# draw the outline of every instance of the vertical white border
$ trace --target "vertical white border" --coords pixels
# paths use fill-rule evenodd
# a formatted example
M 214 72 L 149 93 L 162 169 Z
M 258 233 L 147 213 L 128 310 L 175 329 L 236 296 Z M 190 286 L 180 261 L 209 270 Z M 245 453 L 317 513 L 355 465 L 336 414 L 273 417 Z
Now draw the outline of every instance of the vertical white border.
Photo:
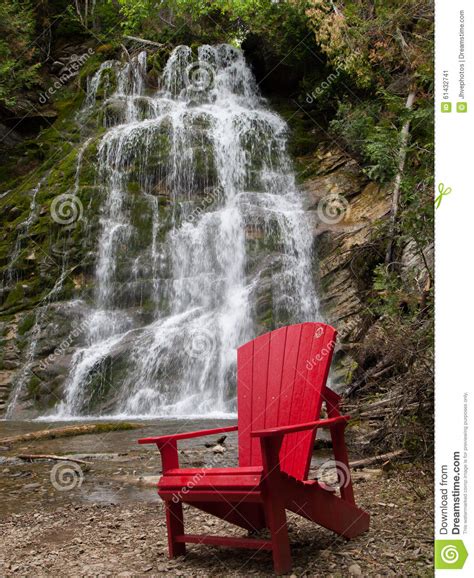
M 467 509 L 468 531 L 465 535 L 462 528 L 460 535 L 441 535 L 441 502 L 440 483 L 442 465 L 446 464 L 451 479 L 453 470 L 453 453 L 459 450 L 463 456 L 464 442 L 464 392 L 474 398 L 474 341 L 471 329 L 474 325 L 474 193 L 471 177 L 474 166 L 474 138 L 473 125 L 474 103 L 472 88 L 474 80 L 474 63 L 473 42 L 474 28 L 472 0 L 436 0 L 435 66 L 435 109 L 436 131 L 435 195 L 440 183 L 452 189 L 451 193 L 443 198 L 436 214 L 436 394 L 435 507 L 435 539 L 462 539 L 469 553 L 463 570 L 457 570 L 456 575 L 474 575 L 474 481 L 473 477 L 474 469 L 474 415 L 470 415 L 471 430 L 467 429 L 470 443 L 468 485 L 471 496 Z M 456 104 L 459 100 L 460 10 L 464 10 L 465 72 L 465 100 L 468 106 L 468 113 L 456 113 Z M 446 69 L 449 77 L 449 100 L 452 104 L 452 113 L 442 113 L 443 91 L 443 73 Z M 448 522 L 452 519 L 452 495 L 448 494 Z M 437 570 L 436 574 L 449 574 L 451 570 Z M 461 521 L 464 517 L 464 507 L 461 496 Z M 467 410 L 472 413 L 474 406 L 471 399 Z

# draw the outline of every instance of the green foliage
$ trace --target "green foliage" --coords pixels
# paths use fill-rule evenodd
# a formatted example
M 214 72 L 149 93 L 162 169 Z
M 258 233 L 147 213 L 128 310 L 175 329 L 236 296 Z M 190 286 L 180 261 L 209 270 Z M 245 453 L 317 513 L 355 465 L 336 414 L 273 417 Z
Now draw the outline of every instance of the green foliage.
M 117 6 L 117 2 L 109 2 L 109 0 L 78 0 L 71 2 L 60 1 L 54 12 L 51 16 L 54 21 L 57 35 L 65 37 L 70 36 L 83 36 L 88 37 L 91 31 L 93 31 L 94 37 L 103 39 L 106 42 L 111 40 L 112 36 L 116 36 L 120 31 L 120 27 L 121 19 L 119 10 Z
M 34 61 L 37 53 L 34 41 L 35 31 L 35 22 L 34 13 L 31 2 L 16 0 L 0 0 L 0 103 L 9 108 L 16 104 L 18 91 L 29 88 L 39 82 L 38 70 L 40 63 Z
M 122 26 L 126 33 L 142 33 L 148 38 L 165 41 L 169 39 L 176 43 L 180 41 L 197 42 L 239 42 L 249 33 L 262 34 L 272 42 L 276 53 L 287 55 L 290 50 L 295 50 L 293 57 L 297 60 L 299 54 L 306 49 L 300 38 L 308 35 L 307 18 L 304 11 L 307 2 L 273 2 L 269 0 L 163 0 L 159 2 L 152 0 L 118 0 L 121 15 L 123 19 Z M 115 0 L 108 1 L 115 4 Z
M 35 324 L 36 320 L 36 315 L 33 313 L 29 313 L 31 314 L 26 315 L 21 321 L 18 326 L 18 333 L 21 337 L 22 336 L 28 332 Z
M 390 181 L 394 178 L 397 168 L 400 144 L 399 140 L 400 134 L 396 127 L 390 124 L 381 124 L 374 127 L 373 131 L 369 135 L 368 141 L 365 145 L 365 156 L 369 164 L 365 171 L 371 179 L 382 183 Z
M 364 163 L 364 170 L 369 178 L 378 182 L 383 183 L 391 181 L 396 173 L 398 164 L 400 144 L 400 127 L 396 123 L 398 117 L 385 110 L 384 112 L 383 102 L 363 102 L 355 104 L 347 101 L 340 103 L 336 116 L 330 123 L 330 130 L 347 145 L 352 152 L 359 156 Z
M 401 309 L 400 305 L 404 298 L 404 294 L 400 282 L 399 276 L 395 273 L 387 268 L 383 263 L 374 268 L 374 275 L 373 288 L 376 294 L 372 304 L 376 312 L 382 316 L 388 315 L 393 317 L 397 317 L 401 314 Z
M 418 84 L 432 83 L 433 21 L 433 2 L 429 0 L 407 0 L 401 9 L 399 0 L 387 0 L 375 2 L 371 0 L 347 0 L 343 3 L 335 0 L 309 0 L 307 14 L 318 43 L 334 67 L 339 67 L 347 73 L 359 87 L 367 88 L 375 85 L 386 86 L 395 76 L 408 75 L 411 81 L 416 80 Z
M 139 27 L 146 18 L 151 15 L 152 8 L 156 3 L 149 0 L 118 0 L 118 4 L 120 5 L 120 12 L 123 17 L 122 26 L 126 32 L 136 32 Z M 110 5 L 114 4 L 113 0 L 109 0 Z

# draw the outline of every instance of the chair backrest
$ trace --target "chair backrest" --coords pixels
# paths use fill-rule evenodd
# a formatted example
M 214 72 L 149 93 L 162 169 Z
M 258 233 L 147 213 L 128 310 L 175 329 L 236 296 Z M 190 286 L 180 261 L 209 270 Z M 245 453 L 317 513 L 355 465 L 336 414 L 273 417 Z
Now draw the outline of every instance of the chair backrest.
M 335 328 L 322 323 L 302 323 L 281 328 L 265 334 L 241 346 L 238 350 L 237 378 L 238 384 L 239 466 L 262 465 L 260 439 L 251 437 L 251 431 L 279 426 L 292 425 L 319 419 L 322 402 L 322 393 L 326 383 L 336 338 Z M 280 468 L 295 478 L 303 480 L 307 478 L 315 436 L 314 432 L 299 432 L 285 436 L 280 453 Z

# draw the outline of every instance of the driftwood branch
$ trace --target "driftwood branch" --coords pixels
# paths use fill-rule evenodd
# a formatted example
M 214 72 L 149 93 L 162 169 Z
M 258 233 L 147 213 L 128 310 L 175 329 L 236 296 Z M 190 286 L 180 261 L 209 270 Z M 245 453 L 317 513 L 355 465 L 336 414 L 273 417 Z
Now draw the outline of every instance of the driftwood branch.
M 358 418 L 363 419 L 384 419 L 387 415 L 388 411 L 387 408 L 381 407 L 373 409 L 368 408 L 366 411 L 361 411 L 357 416 Z M 407 405 L 402 405 L 403 413 L 414 409 L 419 405 L 416 401 Z
M 405 449 L 400 449 L 398 450 L 359 460 L 353 461 L 349 463 L 350 467 L 355 469 L 362 468 L 379 463 L 383 463 L 399 457 L 403 456 L 407 453 Z
M 158 13 L 158 18 L 163 22 L 169 26 L 173 28 L 176 28 L 176 25 L 171 22 L 163 17 L 163 16 Z
M 381 377 L 393 369 L 393 364 L 386 366 L 386 362 L 387 361 L 383 360 L 377 364 L 373 367 L 366 371 L 364 373 L 361 377 L 352 383 L 347 392 L 345 396 L 349 397 L 357 390 L 361 387 L 363 383 L 369 379 Z
M 11 445 L 16 443 L 67 437 L 88 434 L 94 434 L 107 433 L 113 431 L 128 430 L 140 428 L 143 425 L 129 423 L 117 422 L 118 423 L 95 424 L 89 424 L 42 430 L 8 437 L 0 439 L 0 445 Z
M 65 456 L 61 456 L 46 454 L 24 454 L 16 456 L 17 458 L 25 461 L 46 460 L 62 461 L 69 462 L 77 463 L 78 464 L 89 465 L 89 462 L 75 458 Z
M 395 396 L 386 397 L 370 403 L 362 406 L 363 407 L 358 407 L 357 404 L 344 404 L 345 408 L 349 411 L 349 408 L 353 412 L 357 412 L 362 413 L 368 411 L 387 405 L 392 404 L 395 402 L 401 401 L 406 396 L 402 395 L 393 395 Z
M 129 35 L 124 35 L 124 38 L 137 42 L 144 44 L 153 45 L 151 46 L 161 47 L 166 46 L 162 43 L 159 43 L 149 40 Z

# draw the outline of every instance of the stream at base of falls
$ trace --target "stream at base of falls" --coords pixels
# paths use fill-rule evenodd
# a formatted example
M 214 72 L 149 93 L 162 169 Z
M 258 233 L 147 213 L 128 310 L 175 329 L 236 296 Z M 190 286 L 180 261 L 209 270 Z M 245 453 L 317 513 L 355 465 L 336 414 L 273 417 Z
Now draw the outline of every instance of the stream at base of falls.
M 137 440 L 143 437 L 229 426 L 236 421 L 213 419 L 150 419 L 136 423 L 141 428 L 135 429 L 23 442 L 7 447 L 0 446 L 0 519 L 9 514 L 30 511 L 43 512 L 60 507 L 69 507 L 80 504 L 93 504 L 97 505 L 159 501 L 155 485 L 161 472 L 159 453 L 154 445 L 138 445 Z M 215 453 L 212 448 L 221 435 L 185 440 L 180 445 L 180 462 L 183 467 L 235 467 L 238 462 L 237 432 L 226 433 L 224 453 Z M 67 424 L 59 422 L 15 421 L 0 421 L 0 439 L 46 429 L 62 427 Z M 18 459 L 19 454 L 49 455 L 66 457 L 83 462 L 44 460 L 29 461 Z M 319 449 L 312 459 L 312 476 L 317 465 L 328 459 L 328 451 Z M 84 424 L 84 419 L 74 422 L 68 422 L 68 426 Z M 96 423 L 92 420 L 86 423 Z

